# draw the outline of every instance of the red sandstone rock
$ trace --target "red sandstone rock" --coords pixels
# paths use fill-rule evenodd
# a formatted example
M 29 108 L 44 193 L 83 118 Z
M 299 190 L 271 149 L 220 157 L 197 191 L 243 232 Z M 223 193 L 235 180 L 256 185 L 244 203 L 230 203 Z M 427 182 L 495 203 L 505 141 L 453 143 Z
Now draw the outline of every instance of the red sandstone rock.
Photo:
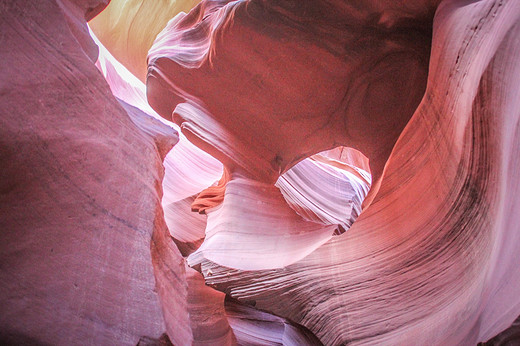
M 427 91 L 396 145 L 364 213 L 348 233 L 332 238 L 334 225 L 349 225 L 358 213 L 370 179 L 366 159 L 354 152 L 339 149 L 315 155 L 290 168 L 305 156 L 339 144 L 355 146 L 368 156 L 375 178 L 380 176 L 390 150 L 422 94 L 428 47 L 428 27 L 437 1 L 381 1 L 356 4 L 304 1 L 291 7 L 289 2 L 252 1 L 222 6 L 224 2 L 206 2 L 190 14 L 173 19 L 151 54 L 168 53 L 152 63 L 148 94 L 161 114 L 177 121 L 195 143 L 222 160 L 232 176 L 227 187 L 210 188 L 195 199 L 194 195 L 216 182 L 221 174 L 221 165 L 182 138 L 175 149 L 165 155 L 178 138 L 174 130 L 158 120 L 144 98 L 143 85 L 121 77 L 121 67 L 103 54 L 97 64 L 109 83 L 113 96 L 91 64 L 98 50 L 87 37 L 84 21 L 99 9 L 97 2 L 61 1 L 40 4 L 2 3 L 2 33 L 0 102 L 2 106 L 1 249 L 0 327 L 2 342 L 53 343 L 132 344 L 165 340 L 164 329 L 175 344 L 266 344 L 319 344 L 312 332 L 325 344 L 356 343 L 413 344 L 474 344 L 504 330 L 519 313 L 518 172 L 520 77 L 520 7 L 513 1 L 444 1 L 437 12 Z M 186 257 L 207 236 L 201 247 L 189 258 L 210 285 L 241 301 L 233 301 L 203 283 L 202 275 L 187 267 L 176 245 Z M 169 230 L 165 226 L 160 206 L 162 165 L 166 155 L 163 205 Z M 207 212 L 209 217 L 188 211 L 194 199 L 196 207 Z M 152 261 L 161 307 L 153 290 Z M 330 121 L 322 110 L 336 105 Z M 336 92 L 344 96 L 339 105 L 334 104 Z M 343 207 L 354 201 L 350 215 Z
M 205 285 L 203 276 L 198 272 L 192 268 L 186 267 L 188 287 L 188 307 L 193 331 L 194 345 L 234 345 L 237 341 L 228 321 L 224 304 L 225 294 L 209 287 Z
M 287 320 L 262 311 L 257 310 L 250 306 L 230 299 L 226 299 L 225 304 L 225 309 L 226 315 L 240 345 L 269 345 L 273 344 L 282 345 L 305 345 L 314 346 L 321 345 L 320 341 L 311 333 L 306 329 Z
M 158 298 L 154 288 L 155 282 L 150 251 L 150 240 L 154 229 L 166 230 L 160 205 L 161 160 L 158 145 L 163 153 L 177 141 L 177 134 L 170 128 L 160 127 L 143 119 L 137 109 L 128 114 L 112 95 L 106 83 L 89 58 L 97 49 L 89 37 L 84 18 L 92 16 L 86 10 L 102 2 L 75 2 L 85 10 L 79 17 L 74 6 L 64 1 L 3 1 L 0 7 L 0 29 L 2 40 L 0 51 L 0 137 L 2 142 L 0 150 L 0 230 L 0 307 L 0 338 L 2 344 L 119 344 L 136 345 L 140 340 L 160 338 L 165 329 Z M 175 312 L 180 323 L 170 337 L 179 345 L 182 333 L 190 333 L 186 310 L 182 306 Z M 177 271 L 179 280 L 184 281 L 179 255 L 176 263 L 170 263 L 170 270 Z M 183 301 L 180 288 L 176 300 Z M 87 36 L 76 35 L 80 32 L 87 32 Z
M 338 9 L 339 5 L 307 1 L 290 8 L 264 1 L 234 2 L 217 1 L 203 3 L 186 15 L 179 15 L 159 34 L 149 53 L 149 69 L 147 81 L 149 102 L 159 114 L 178 123 L 188 138 L 228 166 L 252 178 L 274 183 L 279 175 L 307 156 L 342 145 L 358 149 L 370 158 L 372 173 L 378 178 L 397 138 L 418 104 L 424 91 L 429 50 L 429 21 L 398 20 L 394 23 L 385 23 L 385 13 L 375 11 L 359 19 L 354 8 Z M 174 112 L 176 106 L 183 101 L 196 104 L 205 114 L 195 126 L 192 119 Z
M 518 181 L 520 136 L 517 129 L 520 120 L 519 55 L 520 5 L 515 2 L 487 1 L 473 2 L 445 1 L 436 13 L 428 86 L 422 101 L 397 143 L 387 164 L 377 196 L 347 233 L 332 239 L 300 261 L 281 269 L 252 271 L 236 270 L 241 265 L 222 267 L 208 260 L 201 261 L 201 270 L 208 283 L 240 300 L 288 318 L 309 328 L 325 344 L 362 343 L 385 344 L 474 344 L 480 340 L 486 340 L 508 326 L 520 312 L 519 297 L 520 269 L 517 265 L 520 244 L 517 209 L 520 202 Z
M 515 155 L 517 113 L 517 64 L 513 59 L 519 46 L 514 33 L 520 10 L 513 2 L 484 1 L 472 4 L 447 0 L 437 14 L 429 83 L 424 99 L 393 152 L 374 204 L 368 208 L 348 235 L 333 239 L 297 263 L 276 271 L 234 271 L 257 261 L 244 256 L 221 267 L 197 257 L 208 282 L 242 300 L 255 300 L 258 307 L 282 314 L 311 328 L 326 345 L 356 341 L 401 343 L 413 337 L 417 343 L 459 343 L 485 339 L 511 323 L 519 309 L 496 310 L 492 305 L 509 303 L 519 286 L 490 280 L 506 273 L 497 258 L 512 261 L 519 241 L 500 243 L 505 236 L 515 240 L 512 214 L 502 209 L 516 206 L 517 199 L 502 194 L 502 184 L 516 186 L 506 155 Z M 159 113 L 178 122 L 191 139 L 231 168 L 252 178 L 269 181 L 304 156 L 335 143 L 353 146 L 367 154 L 377 178 L 386 160 L 385 153 L 408 120 L 405 114 L 416 107 L 415 97 L 420 96 L 421 47 L 427 47 L 427 39 L 419 40 L 421 25 L 410 25 L 404 34 L 402 22 L 383 11 L 376 26 L 368 26 L 369 17 L 358 17 L 348 39 L 335 37 L 332 23 L 306 22 L 306 15 L 320 13 L 321 5 L 306 4 L 285 10 L 254 1 L 228 4 L 217 11 L 200 6 L 199 11 L 171 21 L 151 49 L 147 96 Z M 326 18 L 338 25 L 353 12 L 338 11 Z M 360 45 L 360 38 L 385 26 L 385 34 Z M 199 111 L 182 113 L 174 106 L 183 100 Z M 408 76 L 420 77 L 413 83 L 400 85 Z M 323 42 L 311 40 L 320 28 Z M 326 310 L 330 322 L 324 327 L 321 318 Z M 508 267 L 508 275 L 520 276 L 519 270 Z M 361 46 L 363 59 L 355 60 Z M 363 75 L 363 65 L 373 67 Z M 244 206 L 234 205 L 235 214 Z M 169 101 L 163 102 L 165 94 L 171 94 Z M 351 126 L 339 126 L 346 119 Z M 343 98 L 333 98 L 337 90 Z M 501 146 L 503 154 L 493 151 Z M 238 215 L 226 219 L 240 220 Z M 305 82 L 310 75 L 313 83 Z M 327 111 L 325 104 L 336 112 Z M 319 131 L 311 127 L 320 124 Z

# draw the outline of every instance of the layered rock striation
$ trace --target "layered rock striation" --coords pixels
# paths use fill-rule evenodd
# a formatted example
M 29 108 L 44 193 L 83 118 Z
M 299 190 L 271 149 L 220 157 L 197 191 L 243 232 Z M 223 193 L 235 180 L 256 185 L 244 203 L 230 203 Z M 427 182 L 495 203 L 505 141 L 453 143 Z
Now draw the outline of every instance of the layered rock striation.
M 141 339 L 158 340 L 165 331 L 164 321 L 156 291 L 150 248 L 154 230 L 167 232 L 161 206 L 162 157 L 178 140 L 178 133 L 171 128 L 148 120 L 140 110 L 119 103 L 94 65 L 98 49 L 88 34 L 86 23 L 107 4 L 102 1 L 3 1 L 0 5 L 0 48 L 1 160 L 0 195 L 0 264 L 0 338 L 2 344 L 137 344 Z M 170 282 L 177 291 L 179 306 L 175 313 L 180 325 L 171 339 L 176 343 L 183 342 L 190 333 L 185 299 L 184 270 L 179 252 L 171 252 L 178 262 L 169 264 L 169 269 L 177 274 L 177 279 Z
M 328 1 L 202 1 L 197 7 L 193 1 L 112 1 L 108 9 L 86 26 L 108 3 L 96 0 L 55 0 L 44 2 L 4 1 L 0 6 L 0 101 L 1 107 L 0 234 L 0 342 L 8 344 L 96 344 L 255 345 L 427 344 L 452 345 L 499 344 L 517 340 L 517 322 L 500 335 L 520 314 L 519 221 L 520 75 L 520 4 L 514 0 Z
M 277 259 L 278 267 L 253 267 L 257 254 L 250 250 L 233 260 L 228 250 L 220 256 L 206 252 L 204 243 L 188 262 L 200 268 L 208 284 L 237 299 L 282 316 L 309 328 L 324 344 L 365 343 L 472 344 L 489 338 L 508 326 L 519 313 L 518 286 L 520 272 L 515 267 L 518 250 L 516 206 L 518 137 L 518 29 L 520 7 L 513 1 L 444 1 L 400 8 L 389 2 L 368 2 L 359 7 L 333 2 L 274 3 L 268 1 L 204 2 L 188 14 L 175 17 L 159 35 L 149 53 L 148 100 L 159 114 L 178 123 L 189 139 L 222 162 L 232 175 L 221 207 L 212 213 L 221 213 L 239 196 L 254 196 L 270 189 L 253 184 L 244 185 L 244 179 L 270 184 L 304 157 L 340 145 L 356 148 L 368 157 L 375 182 L 364 212 L 348 232 L 321 243 L 309 254 L 290 264 Z M 234 205 L 222 220 L 249 220 L 238 228 L 252 230 L 256 221 L 269 214 L 257 207 L 258 214 L 243 205 Z M 236 248 L 242 239 L 249 245 L 252 239 L 237 233 L 237 239 L 224 241 Z M 251 197 L 279 209 L 272 198 Z M 270 258 L 284 257 L 282 248 L 268 253 Z M 277 229 L 266 221 L 260 221 L 271 232 Z M 207 243 L 216 238 L 210 230 Z M 226 231 L 234 230 L 233 225 L 225 224 Z M 295 258 L 290 250 L 285 258 Z

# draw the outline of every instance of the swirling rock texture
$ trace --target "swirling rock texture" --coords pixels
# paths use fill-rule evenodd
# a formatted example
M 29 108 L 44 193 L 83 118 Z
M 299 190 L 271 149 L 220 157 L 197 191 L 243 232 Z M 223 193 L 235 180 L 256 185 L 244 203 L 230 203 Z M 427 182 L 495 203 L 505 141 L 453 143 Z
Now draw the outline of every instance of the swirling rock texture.
M 161 231 L 154 240 L 153 253 L 157 282 L 165 309 L 166 325 L 170 332 L 174 332 L 177 322 L 175 315 L 171 314 L 176 308 L 168 308 L 176 302 L 170 297 L 176 295 L 175 287 L 171 287 L 166 267 L 161 263 L 173 260 L 169 254 L 175 243 L 183 255 L 187 256 L 194 252 L 215 253 L 215 246 L 207 243 L 219 243 L 228 253 L 244 255 L 244 250 L 257 250 L 262 239 L 266 247 L 279 246 L 280 238 L 262 234 L 261 230 L 254 230 L 250 247 L 237 252 L 226 247 L 226 234 L 242 231 L 232 223 L 213 239 L 210 235 L 212 229 L 222 227 L 214 223 L 215 215 L 206 227 L 206 217 L 190 211 L 190 209 L 205 215 L 209 205 L 216 206 L 224 201 L 220 196 L 223 190 L 232 191 L 227 185 L 230 179 L 229 173 L 226 169 L 219 183 L 206 189 L 196 197 L 183 198 L 188 190 L 198 187 L 199 191 L 209 184 L 207 180 L 213 173 L 213 182 L 222 172 L 221 166 L 214 166 L 212 158 L 187 142 L 186 137 L 180 136 L 180 140 L 164 159 L 165 171 L 163 204 L 165 216 L 173 241 Z M 282 217 L 264 217 L 264 221 L 256 223 L 265 228 L 265 224 L 281 218 L 290 220 L 286 225 L 294 223 L 305 226 L 305 221 L 289 208 L 287 203 L 294 207 L 307 220 L 318 220 L 330 226 L 310 224 L 330 231 L 301 236 L 297 234 L 291 239 L 285 239 L 284 250 L 292 248 L 303 256 L 332 235 L 332 225 L 341 222 L 346 228 L 359 211 L 362 197 L 367 193 L 370 177 L 364 169 L 368 169 L 367 160 L 360 152 L 346 148 L 338 149 L 316 155 L 291 169 L 278 181 L 282 194 L 273 186 L 262 186 L 273 191 L 277 207 L 281 209 Z M 308 330 L 278 317 L 233 303 L 230 307 L 224 306 L 224 295 L 204 285 L 202 275 L 187 267 L 188 309 L 193 334 L 191 339 L 194 344 L 230 344 L 236 341 L 242 344 L 260 344 L 275 340 L 298 344 L 307 343 L 314 344 L 319 342 Z M 111 55 L 95 35 L 91 33 L 100 50 L 96 65 L 104 75 L 113 93 L 128 109 L 131 105 L 140 109 L 151 117 L 160 118 L 144 101 L 145 86 Z M 317 188 L 309 185 L 311 176 L 326 183 L 319 191 L 327 193 L 321 199 L 313 198 L 312 192 Z M 266 266 L 265 248 L 261 248 L 263 257 L 258 257 L 256 264 L 249 259 L 247 266 Z M 191 176 L 181 173 L 191 166 L 195 159 L 200 170 L 193 170 Z M 289 237 L 287 231 L 296 230 L 303 231 L 298 227 L 278 227 L 277 230 L 285 231 L 284 239 Z M 326 209 L 326 202 L 336 198 L 346 204 L 334 203 Z M 280 214 L 279 210 L 263 200 L 269 209 Z M 304 243 L 289 244 L 289 240 L 303 239 Z M 226 207 L 223 212 L 233 212 L 234 207 Z M 198 250 L 205 237 L 208 241 Z M 282 250 L 282 260 L 287 257 Z M 227 220 L 225 216 L 216 219 Z M 271 262 L 281 258 L 273 257 Z M 347 162 L 357 165 L 351 167 Z
M 208 213 L 206 239 L 199 250 L 190 256 L 189 264 L 199 268 L 208 283 L 236 299 L 308 327 L 324 344 L 364 343 L 383 344 L 471 344 L 485 340 L 508 326 L 520 312 L 519 299 L 518 240 L 517 196 L 518 138 L 518 38 L 520 5 L 514 1 L 374 2 L 276 2 L 265 1 L 227 2 L 204 2 L 188 14 L 175 17 L 159 35 L 149 53 L 148 100 L 159 114 L 178 123 L 188 138 L 218 159 L 232 172 L 221 206 Z M 266 220 L 272 218 L 288 220 L 264 208 L 281 210 L 267 186 L 304 157 L 338 145 L 354 147 L 368 156 L 375 185 L 365 211 L 347 233 L 327 240 L 299 259 L 287 244 L 263 254 L 249 250 L 239 253 L 256 237 L 273 232 L 288 235 Z M 228 231 L 235 235 L 216 245 L 215 237 Z M 222 230 L 208 226 L 214 216 Z M 255 224 L 258 220 L 268 228 L 262 232 Z M 252 206 L 254 199 L 267 206 Z
M 86 24 L 108 4 L 99 0 L 51 1 L 43 2 L 4 1 L 0 5 L 0 45 L 1 163 L 0 341 L 12 344 L 134 344 L 266 345 L 407 344 L 472 345 L 489 339 L 488 345 L 518 341 L 518 322 L 499 335 L 520 315 L 519 162 L 520 134 L 520 4 L 513 0 L 330 1 L 204 1 L 187 13 L 194 1 L 115 1 L 91 23 L 93 43 Z M 150 47 L 145 88 L 146 52 Z

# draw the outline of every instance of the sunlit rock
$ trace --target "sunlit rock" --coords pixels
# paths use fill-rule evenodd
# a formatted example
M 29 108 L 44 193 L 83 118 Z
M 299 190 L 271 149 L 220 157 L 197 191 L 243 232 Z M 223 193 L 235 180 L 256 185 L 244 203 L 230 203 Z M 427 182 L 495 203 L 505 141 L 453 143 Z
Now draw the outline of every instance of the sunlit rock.
M 364 166 L 362 162 L 351 161 L 345 156 L 342 161 L 341 155 L 333 158 L 327 156 L 333 156 L 330 151 L 315 155 L 297 164 L 278 179 L 276 185 L 281 191 L 288 204 L 301 216 L 306 220 L 339 226 L 337 232 L 341 233 L 348 229 L 359 215 L 362 209 L 362 203 L 369 190 L 371 182 L 371 174 L 354 164 Z M 337 148 L 337 152 L 345 152 L 354 151 L 346 148 Z M 363 155 L 358 152 L 353 155 Z
M 363 343 L 472 344 L 489 338 L 508 326 L 519 313 L 517 255 L 519 244 L 516 220 L 517 190 L 518 106 L 518 29 L 520 5 L 505 1 L 444 1 L 436 11 L 430 57 L 431 12 L 412 8 L 401 12 L 390 3 L 367 4 L 362 10 L 336 3 L 304 2 L 296 7 L 253 1 L 223 4 L 204 3 L 194 12 L 174 18 L 158 36 L 149 54 L 148 100 L 160 115 L 177 122 L 190 140 L 220 160 L 233 173 L 270 184 L 304 157 L 338 145 L 353 147 L 367 155 L 375 182 L 369 205 L 347 233 L 331 239 L 291 265 L 282 261 L 278 270 L 257 259 L 253 250 L 245 251 L 240 259 L 223 263 L 234 251 L 224 251 L 224 244 L 250 243 L 249 235 L 239 235 L 214 247 L 222 251 L 201 257 L 216 236 L 211 232 L 199 250 L 190 256 L 190 263 L 198 265 L 207 283 L 244 302 L 254 302 L 255 307 L 278 314 L 309 328 L 325 344 Z M 245 212 L 250 201 L 243 199 L 245 206 L 235 202 L 222 222 L 261 220 L 262 210 Z M 235 199 L 225 196 L 215 216 Z M 424 93 L 428 56 L 430 56 L 428 84 Z M 265 220 L 268 230 L 277 229 Z M 266 270 L 251 266 L 263 263 Z M 208 229 L 213 215 L 208 211 Z
M 111 0 L 107 8 L 88 24 L 116 59 L 125 65 L 127 69 L 141 81 L 145 82 L 147 67 L 146 56 L 156 36 L 164 27 L 169 20 L 180 12 L 187 12 L 201 0 Z

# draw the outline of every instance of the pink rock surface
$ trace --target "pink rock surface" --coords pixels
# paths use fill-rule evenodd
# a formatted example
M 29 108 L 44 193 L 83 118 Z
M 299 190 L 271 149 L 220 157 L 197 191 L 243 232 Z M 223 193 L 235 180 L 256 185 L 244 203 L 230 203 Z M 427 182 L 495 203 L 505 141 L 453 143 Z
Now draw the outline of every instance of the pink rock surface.
M 482 0 L 336 2 L 206 1 L 192 11 L 172 19 L 152 46 L 147 87 L 134 74 L 143 66 L 143 48 L 165 17 L 124 37 L 128 50 L 118 50 L 127 66 L 120 64 L 96 38 L 91 42 L 85 22 L 107 5 L 102 1 L 54 1 L 42 3 L 8 1 L 0 4 L 0 106 L 0 164 L 0 268 L 0 344 L 157 344 L 194 345 L 272 344 L 297 345 L 376 344 L 472 345 L 491 338 L 509 326 L 520 313 L 519 155 L 520 141 L 520 4 L 514 1 Z M 140 20 L 157 10 L 157 2 L 126 1 L 121 14 L 135 10 Z M 489 342 L 506 342 L 515 337 L 515 325 Z M 97 26 L 107 42 L 106 17 Z M 127 27 L 129 16 L 118 22 L 116 32 Z M 168 120 L 160 119 L 146 99 L 145 93 L 156 110 Z
M 215 290 L 205 285 L 204 279 L 200 273 L 190 267 L 186 266 L 188 289 L 188 307 L 193 331 L 194 345 L 232 345 L 237 344 L 237 340 L 228 320 L 224 304 L 225 298 L 225 294 Z M 247 314 L 241 314 L 245 319 Z
M 331 158 L 325 155 L 334 155 L 329 152 L 324 152 L 302 161 L 281 176 L 275 185 L 279 188 L 288 204 L 301 216 L 307 220 L 333 225 L 337 225 L 340 233 L 349 228 L 361 212 L 362 203 L 370 188 L 371 180 L 370 173 L 349 163 L 347 156 L 341 161 L 341 157 Z M 348 148 L 337 148 L 342 151 L 349 151 Z M 362 166 L 362 162 L 354 162 Z
M 215 1 L 202 3 L 187 15 L 181 14 L 174 18 L 157 37 L 149 53 L 149 68 L 147 80 L 149 102 L 159 114 L 178 123 L 189 138 L 233 170 L 237 170 L 254 179 L 273 182 L 293 165 L 309 155 L 341 145 L 358 149 L 370 158 L 372 173 L 378 178 L 397 138 L 418 104 L 424 91 L 429 50 L 429 21 L 424 27 L 413 22 L 400 22 L 390 27 L 370 16 L 360 18 L 353 8 L 334 8 L 340 5 L 308 1 L 292 8 L 260 1 L 238 2 Z M 174 112 L 176 105 L 185 101 L 203 109 L 203 120 Z M 341 26 L 354 29 L 345 33 Z
M 189 265 L 197 265 L 204 257 L 225 266 L 247 270 L 269 269 L 283 267 L 304 257 L 330 239 L 336 226 L 322 224 L 305 220 L 289 207 L 278 188 L 271 185 L 236 176 L 227 184 L 224 200 L 222 204 L 208 212 L 206 235 L 204 242 L 198 250 L 190 256 Z
M 243 199 L 243 206 L 226 195 L 220 208 L 208 212 L 208 229 L 213 215 L 226 211 L 222 233 L 235 231 L 229 223 L 241 222 L 243 231 L 258 222 L 258 230 L 252 234 L 236 232 L 236 240 L 229 237 L 209 253 L 205 247 L 220 232 L 208 234 L 204 244 L 190 258 L 190 263 L 199 265 L 207 283 L 240 300 L 285 317 L 309 328 L 325 344 L 363 343 L 380 344 L 471 344 L 488 339 L 508 326 L 520 312 L 518 255 L 520 243 L 518 237 L 518 159 L 519 88 L 518 29 L 520 6 L 512 1 L 477 1 L 444 1 L 436 11 L 426 91 L 424 91 L 429 50 L 429 25 L 438 1 L 425 6 L 400 9 L 390 2 L 368 2 L 359 8 L 334 2 L 304 2 L 296 6 L 257 1 L 224 3 L 204 2 L 192 13 L 175 17 L 159 35 L 149 53 L 148 100 L 159 114 L 178 123 L 189 139 L 221 161 L 232 173 L 270 184 L 305 156 L 339 145 L 351 146 L 367 155 L 376 181 L 369 205 L 348 233 L 331 239 L 292 264 L 293 252 L 258 250 L 266 256 L 271 255 L 281 266 L 262 269 L 254 249 L 232 259 L 234 248 L 263 248 L 262 235 L 275 229 L 262 209 L 248 208 L 249 199 L 270 189 L 240 189 L 228 192 Z M 275 209 L 277 204 L 264 197 L 258 197 Z M 226 189 L 241 182 L 232 178 Z M 263 223 L 268 231 L 258 231 Z
M 215 183 L 220 177 L 222 173 L 222 165 L 215 159 L 192 144 L 181 134 L 178 142 L 174 149 L 169 151 L 164 161 L 165 175 L 163 182 L 164 192 L 162 203 L 165 208 L 170 204 L 188 198 Z M 141 110 L 153 118 L 157 118 L 178 131 L 178 126 L 162 118 L 151 108 L 146 99 L 145 85 L 117 60 L 111 54 L 91 31 L 90 33 L 99 48 L 99 57 L 95 63 L 107 81 L 114 96 L 128 104 Z
M 262 311 L 257 310 L 250 306 L 230 299 L 226 299 L 225 304 L 225 312 L 228 320 L 235 334 L 238 344 L 245 345 L 321 345 L 320 341 L 311 333 L 307 330 L 287 320 Z
M 136 345 L 141 339 L 156 340 L 166 331 L 157 295 L 150 251 L 150 241 L 154 229 L 165 229 L 160 202 L 160 185 L 162 174 L 160 152 L 168 151 L 178 138 L 174 130 L 148 122 L 138 110 L 127 113 L 112 95 L 108 86 L 93 64 L 92 55 L 98 49 L 89 37 L 85 21 L 92 15 L 88 9 L 104 2 L 30 1 L 4 1 L 0 6 L 0 29 L 2 40 L 0 51 L 0 136 L 1 140 L 0 201 L 0 264 L 0 338 L 2 344 L 117 344 Z M 180 324 L 172 338 L 190 328 L 187 324 Z M 183 267 L 177 267 L 170 263 L 170 270 L 177 271 L 181 280 Z M 187 318 L 187 310 L 178 309 L 177 318 Z
M 296 261 L 309 253 L 331 237 L 338 224 L 342 231 L 348 229 L 361 210 L 361 202 L 368 190 L 370 174 L 352 166 L 356 164 L 368 169 L 367 160 L 360 153 L 353 150 L 341 149 L 323 155 L 305 160 L 282 175 L 278 183 L 280 190 L 262 183 L 252 182 L 253 188 L 248 191 L 241 191 L 242 196 L 249 199 L 248 204 L 242 200 L 228 201 L 219 212 L 212 211 L 207 229 L 205 217 L 192 214 L 186 204 L 190 195 L 212 184 L 222 169 L 220 163 L 196 147 L 181 136 L 180 141 L 166 157 L 163 201 L 166 222 L 172 235 L 183 253 L 191 252 L 203 239 L 207 238 L 197 255 L 204 253 L 221 264 L 226 264 L 229 256 L 233 258 L 248 257 L 248 253 L 255 252 L 259 255 L 255 265 L 244 262 L 242 269 L 279 267 Z M 113 92 L 117 97 L 138 107 L 152 116 L 157 116 L 144 99 L 145 86 L 111 55 L 91 32 L 100 50 L 100 56 L 96 64 L 107 80 Z M 192 200 L 191 209 L 206 214 L 206 209 L 218 206 L 222 203 L 227 184 L 232 177 L 226 172 L 217 185 L 210 186 Z M 198 118 L 205 115 L 204 111 L 183 103 L 177 109 L 178 114 L 188 117 Z M 254 212 L 261 215 L 257 200 L 268 206 L 261 222 L 256 220 L 256 226 L 249 223 L 248 219 L 239 217 Z M 279 218 L 293 221 L 279 225 L 269 232 L 264 231 L 268 225 L 279 224 Z M 236 237 L 236 232 L 249 235 L 254 241 L 247 241 Z M 285 260 L 281 261 L 271 255 L 274 247 Z M 260 186 L 271 191 L 255 195 Z M 311 183 L 312 179 L 324 182 L 320 187 Z M 229 239 L 237 239 L 244 245 L 239 246 Z M 235 207 L 254 208 L 249 210 Z M 289 203 L 283 202 L 282 195 Z M 219 257 L 216 253 L 225 255 Z M 234 221 L 228 222 L 231 217 Z

